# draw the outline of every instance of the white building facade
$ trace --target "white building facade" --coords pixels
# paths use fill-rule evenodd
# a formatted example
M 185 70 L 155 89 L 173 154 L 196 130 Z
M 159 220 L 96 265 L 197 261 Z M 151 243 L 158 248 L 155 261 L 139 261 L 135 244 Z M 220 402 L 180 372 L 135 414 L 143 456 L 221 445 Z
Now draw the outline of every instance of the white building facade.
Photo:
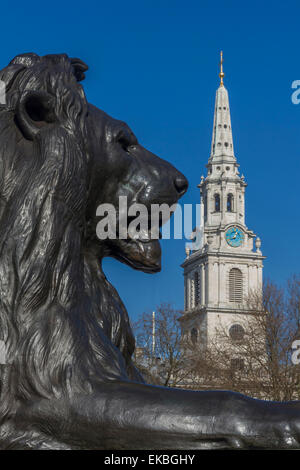
M 245 190 L 247 185 L 244 176 L 240 176 L 238 164 L 234 152 L 228 93 L 223 83 L 224 76 L 221 56 L 220 85 L 216 92 L 211 153 L 208 161 L 206 178 L 202 176 L 199 184 L 201 203 L 201 223 L 197 230 L 200 240 L 195 249 L 186 251 L 187 256 L 182 266 L 184 270 L 184 289 L 185 307 L 181 322 L 184 338 L 198 343 L 199 347 L 208 348 L 217 330 L 220 326 L 233 338 L 242 335 L 245 328 L 245 320 L 249 314 L 249 306 L 248 299 L 252 292 L 261 292 L 264 257 L 260 249 L 262 241 L 245 225 Z

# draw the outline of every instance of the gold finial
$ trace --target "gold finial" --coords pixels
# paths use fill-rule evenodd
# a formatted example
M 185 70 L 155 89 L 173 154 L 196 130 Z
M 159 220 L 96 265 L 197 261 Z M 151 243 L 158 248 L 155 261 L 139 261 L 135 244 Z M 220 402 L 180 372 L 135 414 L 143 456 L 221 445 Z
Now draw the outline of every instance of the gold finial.
M 225 75 L 223 72 L 223 51 L 221 51 L 220 54 L 220 75 L 219 73 L 220 81 L 220 86 L 223 86 L 223 79 Z

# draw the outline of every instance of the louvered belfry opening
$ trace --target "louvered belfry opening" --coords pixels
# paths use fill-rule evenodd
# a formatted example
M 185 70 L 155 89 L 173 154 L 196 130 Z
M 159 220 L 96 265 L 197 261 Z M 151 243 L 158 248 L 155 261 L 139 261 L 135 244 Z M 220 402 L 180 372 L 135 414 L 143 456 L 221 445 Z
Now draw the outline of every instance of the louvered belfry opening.
M 220 212 L 220 196 L 219 194 L 215 194 L 214 196 L 215 202 L 215 210 L 216 212 Z
M 235 268 L 232 268 L 229 273 L 229 300 L 230 302 L 234 302 L 241 303 L 243 299 L 243 280 L 242 273 L 239 269 Z

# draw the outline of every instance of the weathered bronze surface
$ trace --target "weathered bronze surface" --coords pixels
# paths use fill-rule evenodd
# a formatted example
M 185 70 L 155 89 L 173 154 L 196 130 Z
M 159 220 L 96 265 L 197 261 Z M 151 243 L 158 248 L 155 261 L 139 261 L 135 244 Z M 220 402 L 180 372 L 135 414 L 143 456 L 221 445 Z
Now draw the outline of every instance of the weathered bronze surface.
M 228 448 L 299 448 L 300 408 L 298 403 L 281 403 L 264 402 L 226 391 L 194 392 L 157 387 L 146 385 L 130 360 L 135 344 L 126 310 L 118 294 L 103 274 L 101 263 L 104 256 L 112 256 L 139 270 L 156 273 L 160 268 L 160 248 L 158 240 L 144 241 L 129 239 L 100 241 L 96 236 L 96 210 L 99 204 L 108 202 L 117 206 L 119 196 L 127 196 L 129 204 L 134 201 L 149 206 L 154 203 L 174 204 L 187 189 L 187 180 L 173 166 L 144 149 L 126 124 L 115 119 L 88 103 L 80 83 L 88 67 L 81 61 L 63 54 L 40 57 L 32 53 L 17 56 L 0 74 L 0 78 L 6 84 L 6 104 L 0 106 L 0 241 L 0 339 L 6 345 L 6 363 L 1 366 L 0 447 L 22 449 L 177 449 Z

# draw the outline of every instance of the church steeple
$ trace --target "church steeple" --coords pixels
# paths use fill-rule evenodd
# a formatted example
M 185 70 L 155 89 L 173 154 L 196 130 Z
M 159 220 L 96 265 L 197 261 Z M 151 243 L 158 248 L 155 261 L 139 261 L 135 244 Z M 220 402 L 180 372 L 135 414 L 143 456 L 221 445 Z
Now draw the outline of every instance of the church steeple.
M 246 325 L 249 317 L 247 310 L 249 306 L 247 299 L 251 292 L 261 292 L 262 280 L 263 257 L 260 249 L 261 241 L 257 238 L 254 246 L 255 234 L 245 225 L 245 189 L 247 185 L 243 176 L 239 176 L 239 166 L 234 155 L 228 93 L 224 85 L 223 55 L 221 52 L 220 74 L 220 84 L 216 94 L 211 152 L 208 162 L 206 177 L 202 176 L 199 186 L 201 199 L 200 212 L 200 223 L 193 235 L 198 243 L 192 251 L 187 250 L 187 256 L 183 264 L 185 283 L 185 313 L 181 319 L 182 330 L 184 339 L 191 342 L 193 351 L 195 351 L 194 341 L 198 341 L 204 351 L 216 343 L 216 332 L 220 327 L 220 331 L 229 332 Z
M 234 154 L 232 133 L 231 124 L 229 101 L 228 93 L 224 85 L 223 80 L 225 75 L 223 71 L 223 54 L 221 50 L 220 74 L 219 72 L 220 81 L 220 85 L 216 93 L 214 116 L 213 133 L 212 138 L 210 162 L 215 161 L 219 162 L 225 158 L 226 161 L 236 161 Z
M 228 93 L 224 85 L 223 80 L 225 75 L 223 71 L 223 55 L 221 51 L 220 74 L 219 72 L 220 82 L 216 94 L 211 152 L 208 160 L 207 169 L 207 176 L 202 178 L 199 185 L 201 197 L 201 201 L 204 207 L 204 223 L 206 227 L 220 225 L 224 227 L 230 223 L 236 223 L 245 224 L 245 216 L 244 195 L 246 184 L 244 177 L 240 177 L 238 169 L 239 165 L 234 154 L 232 133 L 230 111 Z

